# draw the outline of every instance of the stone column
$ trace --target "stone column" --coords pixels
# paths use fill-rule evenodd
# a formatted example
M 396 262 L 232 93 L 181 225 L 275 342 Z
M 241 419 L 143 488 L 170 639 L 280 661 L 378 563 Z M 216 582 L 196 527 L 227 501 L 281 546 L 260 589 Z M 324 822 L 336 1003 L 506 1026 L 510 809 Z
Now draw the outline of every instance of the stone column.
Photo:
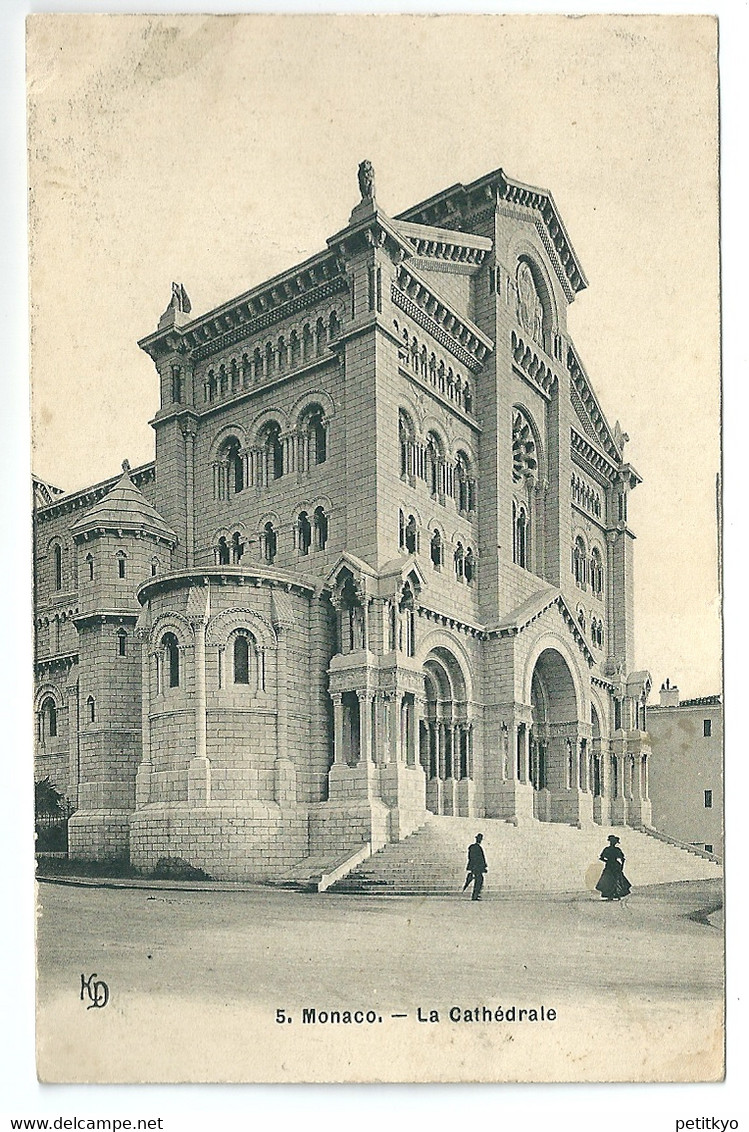
M 368 690 L 357 691 L 359 706 L 360 760 L 366 764 L 372 762 L 373 758 L 371 723 L 371 707 L 373 699 L 373 693 Z
M 188 803 L 195 808 L 208 805 L 211 799 L 211 786 L 210 763 L 207 757 L 206 664 L 206 642 L 205 638 L 210 606 L 210 594 L 208 590 L 205 617 L 193 620 L 194 645 L 195 727 L 195 756 L 191 761 L 188 768 Z
M 80 724 L 79 687 L 77 681 L 66 686 L 67 700 L 68 748 L 68 796 L 77 808 L 79 803 L 78 795 L 79 791 L 80 767 Z
M 516 781 L 516 746 L 515 731 L 514 726 L 511 730 L 503 724 L 503 737 L 505 764 L 505 769 L 504 778 L 508 781 Z
M 334 712 L 334 764 L 341 766 L 346 764 L 346 760 L 344 751 L 343 726 L 343 715 L 342 694 L 338 692 L 333 692 L 331 696 Z
M 196 431 L 194 423 L 188 420 L 181 423 L 184 440 L 185 482 L 185 531 L 186 539 L 185 543 L 186 565 L 190 569 L 194 564 L 194 526 L 195 505 L 194 500 L 194 448 Z
M 421 766 L 420 751 L 421 753 L 421 736 L 425 713 L 425 701 L 422 697 L 414 696 L 414 736 L 415 736 L 413 765 L 417 767 Z
M 141 644 L 141 737 L 142 753 L 141 762 L 136 773 L 136 809 L 147 805 L 150 799 L 151 758 L 150 737 L 151 678 L 148 645 L 148 630 L 140 629 L 137 634 Z

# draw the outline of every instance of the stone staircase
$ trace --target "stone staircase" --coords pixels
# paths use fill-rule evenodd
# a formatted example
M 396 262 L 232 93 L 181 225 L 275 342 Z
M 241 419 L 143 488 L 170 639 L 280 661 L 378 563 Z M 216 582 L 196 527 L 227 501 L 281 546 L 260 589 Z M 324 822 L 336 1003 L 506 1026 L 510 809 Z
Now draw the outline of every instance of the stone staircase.
M 517 825 L 495 819 L 432 817 L 425 825 L 402 841 L 389 844 L 329 887 L 331 892 L 391 895 L 460 893 L 464 880 L 468 845 L 481 831 L 488 864 L 487 893 L 526 892 L 592 892 L 603 868 L 598 858 L 610 832 L 621 838 L 621 847 L 626 858 L 625 872 L 634 888 L 676 881 L 721 878 L 720 863 L 631 828 L 592 826 L 581 829 L 556 823 L 532 823 Z

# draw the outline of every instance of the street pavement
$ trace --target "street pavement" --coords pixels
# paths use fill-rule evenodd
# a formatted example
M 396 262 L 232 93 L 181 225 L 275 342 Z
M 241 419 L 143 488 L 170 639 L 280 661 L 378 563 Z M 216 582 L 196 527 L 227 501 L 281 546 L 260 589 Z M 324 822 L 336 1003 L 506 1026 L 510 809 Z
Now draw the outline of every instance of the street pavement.
M 621 903 L 606 903 L 588 893 L 550 897 L 506 896 L 488 889 L 478 905 L 467 897 L 385 897 L 306 894 L 260 887 L 236 892 L 78 887 L 45 883 L 39 885 L 38 972 L 40 1074 L 46 1080 L 432 1080 L 671 1080 L 714 1079 L 721 1075 L 723 940 L 719 883 L 698 881 L 639 889 Z M 486 1006 L 554 1010 L 553 1023 L 454 1022 L 449 1012 Z M 371 1012 L 375 1024 L 302 1024 L 304 1010 Z M 98 1009 L 81 989 L 81 978 L 93 974 L 107 983 L 108 1003 Z M 281 1009 L 293 1024 L 275 1021 Z

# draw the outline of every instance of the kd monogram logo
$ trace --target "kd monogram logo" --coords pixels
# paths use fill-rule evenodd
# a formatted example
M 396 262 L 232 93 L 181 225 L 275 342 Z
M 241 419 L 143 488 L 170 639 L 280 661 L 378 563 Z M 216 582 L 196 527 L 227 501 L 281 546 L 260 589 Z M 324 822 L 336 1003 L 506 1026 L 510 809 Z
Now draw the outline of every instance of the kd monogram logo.
M 103 980 L 97 978 L 97 974 L 93 973 L 87 978 L 81 973 L 81 985 L 80 1000 L 84 1002 L 86 995 L 91 1002 L 86 1009 L 98 1008 L 102 1008 L 106 1006 L 109 1000 L 109 989 L 107 983 Z

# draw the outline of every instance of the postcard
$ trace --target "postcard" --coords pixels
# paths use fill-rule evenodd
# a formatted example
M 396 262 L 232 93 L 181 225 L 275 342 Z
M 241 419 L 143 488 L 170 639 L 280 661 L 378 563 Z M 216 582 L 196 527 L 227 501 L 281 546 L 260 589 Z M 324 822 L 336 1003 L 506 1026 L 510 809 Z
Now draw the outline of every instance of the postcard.
M 723 757 L 717 20 L 707 16 L 277 16 L 31 15 L 27 23 L 30 283 L 34 510 L 34 762 L 37 869 L 37 1068 L 41 1082 L 716 1082 L 724 1074 Z

